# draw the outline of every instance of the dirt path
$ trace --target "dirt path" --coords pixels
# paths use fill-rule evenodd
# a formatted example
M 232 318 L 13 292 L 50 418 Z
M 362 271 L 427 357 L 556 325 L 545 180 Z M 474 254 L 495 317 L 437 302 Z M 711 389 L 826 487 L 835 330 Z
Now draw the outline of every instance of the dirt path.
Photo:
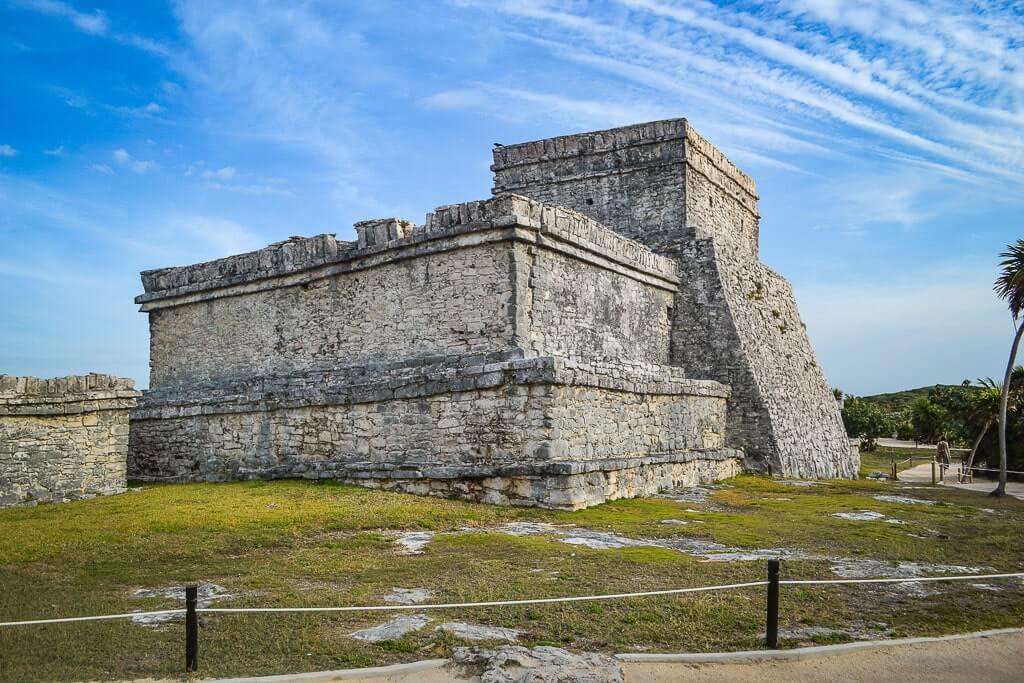
M 710 663 L 695 664 L 676 662 L 657 663 L 623 662 L 627 683 L 653 682 L 658 683 L 727 681 L 737 683 L 763 683 L 767 681 L 785 681 L 789 683 L 836 681 L 859 683 L 894 680 L 904 683 L 982 681 L 986 683 L 1016 682 L 1021 680 L 1024 661 L 1024 632 L 912 644 L 885 645 L 789 661 L 753 661 L 742 663 Z M 399 672 L 391 675 L 357 678 L 350 673 L 342 672 L 231 680 L 272 683 L 346 681 L 354 683 L 439 683 L 479 681 L 479 678 L 457 677 L 446 667 Z
M 957 482 L 958 465 L 951 465 L 946 471 L 943 482 L 936 484 L 948 487 L 974 491 L 987 494 L 996 487 L 996 482 L 976 478 L 975 483 L 967 484 L 961 484 Z M 905 482 L 912 483 L 931 484 L 932 471 L 930 463 L 926 463 L 898 472 L 898 480 Z M 1024 483 L 1011 481 L 1007 483 L 1006 489 L 1007 495 L 1024 500 Z M 938 469 L 935 476 L 938 477 Z
M 694 665 L 678 664 L 627 664 L 626 681 L 650 681 L 656 683 L 666 683 L 678 681 L 727 681 L 739 683 L 763 683 L 767 681 L 786 681 L 792 683 L 827 681 L 867 682 L 872 681 L 900 681 L 900 683 L 982 681 L 989 683 L 1021 681 L 1024 661 L 1024 634 L 1017 633 L 982 638 L 860 650 L 842 654 L 802 661 Z

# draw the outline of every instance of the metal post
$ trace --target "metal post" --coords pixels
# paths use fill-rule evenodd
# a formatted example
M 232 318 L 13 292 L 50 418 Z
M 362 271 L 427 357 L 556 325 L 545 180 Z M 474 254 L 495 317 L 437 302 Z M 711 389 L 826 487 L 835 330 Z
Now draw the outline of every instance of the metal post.
M 768 560 L 767 612 L 766 633 L 766 644 L 769 649 L 777 649 L 778 627 L 779 587 L 780 560 Z
M 195 584 L 186 587 L 186 618 L 185 622 L 186 638 L 186 672 L 195 672 L 198 667 L 198 620 L 197 616 L 198 588 Z

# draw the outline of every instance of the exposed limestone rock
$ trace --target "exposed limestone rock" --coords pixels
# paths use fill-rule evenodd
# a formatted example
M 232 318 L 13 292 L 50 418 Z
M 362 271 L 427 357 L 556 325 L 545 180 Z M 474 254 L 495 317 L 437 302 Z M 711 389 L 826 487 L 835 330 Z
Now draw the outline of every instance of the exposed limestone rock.
M 352 638 L 369 642 L 378 642 L 388 640 L 398 640 L 408 634 L 421 629 L 432 621 L 430 617 L 422 614 L 396 617 L 383 624 L 354 632 L 350 634 Z
M 512 642 L 518 641 L 519 631 L 507 628 L 457 622 L 448 622 L 438 626 L 438 630 L 450 633 L 459 638 L 467 640 L 502 640 Z
M 624 683 L 624 674 L 621 664 L 610 656 L 594 653 L 575 654 L 560 648 L 545 646 L 529 649 L 518 646 L 505 646 L 487 650 L 475 648 L 454 648 L 453 661 L 459 665 L 480 670 L 480 683 Z
M 433 598 L 434 594 L 431 590 L 424 588 L 415 588 L 411 589 L 401 588 L 393 588 L 389 594 L 385 596 L 384 601 L 390 604 L 408 605 L 419 604 L 427 601 Z
M 163 598 L 177 602 L 172 609 L 176 609 L 185 607 L 186 592 L 184 586 L 171 586 L 162 588 L 139 588 L 131 594 L 133 598 Z M 232 597 L 224 587 L 210 583 L 202 583 L 197 586 L 197 607 L 210 607 L 216 600 Z M 132 623 L 150 626 L 158 625 L 173 621 L 180 621 L 184 619 L 183 614 L 158 614 L 156 615 L 141 615 L 132 617 Z M 149 611 L 159 611 L 159 609 L 154 609 Z

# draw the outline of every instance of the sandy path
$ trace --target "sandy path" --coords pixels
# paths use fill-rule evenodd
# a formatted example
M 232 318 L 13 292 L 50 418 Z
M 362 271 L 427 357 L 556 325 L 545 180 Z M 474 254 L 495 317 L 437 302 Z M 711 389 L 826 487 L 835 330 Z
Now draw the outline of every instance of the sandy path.
M 860 683 L 879 681 L 896 681 L 900 683 L 973 681 L 991 683 L 1024 681 L 1024 633 L 1017 632 L 976 638 L 905 645 L 887 645 L 796 661 L 767 661 L 726 664 L 646 663 L 624 662 L 627 683 L 650 682 L 654 683 L 718 681 L 741 683 L 764 683 L 769 680 L 790 683 L 837 681 Z M 367 678 L 351 678 L 345 675 L 306 674 L 294 677 L 276 677 L 250 680 L 305 683 L 347 680 L 351 683 L 437 683 L 479 681 L 479 678 L 456 677 L 448 668 L 435 668 L 390 676 Z
M 990 683 L 1021 681 L 1024 664 L 1024 634 L 1009 634 L 976 639 L 868 649 L 803 661 L 697 665 L 673 664 L 645 664 L 631 663 L 626 665 L 627 682 L 649 681 L 659 683 L 679 681 L 729 681 L 738 683 L 776 681 L 791 683 L 830 681 L 866 682 L 871 681 L 898 681 L 902 683 L 971 681 Z

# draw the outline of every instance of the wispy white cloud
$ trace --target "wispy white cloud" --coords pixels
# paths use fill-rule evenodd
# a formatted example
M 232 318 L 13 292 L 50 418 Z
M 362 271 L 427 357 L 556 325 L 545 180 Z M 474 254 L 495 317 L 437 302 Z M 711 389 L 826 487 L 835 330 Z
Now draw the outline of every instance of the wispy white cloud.
M 256 184 L 234 183 L 209 182 L 205 184 L 207 188 L 241 194 L 252 195 L 265 195 L 292 196 L 294 193 L 287 187 L 270 184 Z
M 175 235 L 176 240 L 181 238 L 200 243 L 198 249 L 212 258 L 221 257 L 253 250 L 264 245 L 262 240 L 239 223 L 228 219 L 203 216 L 182 216 L 167 218 L 162 231 Z
M 138 159 L 133 156 L 126 150 L 122 148 L 118 148 L 112 152 L 112 158 L 118 164 L 140 174 L 156 168 L 156 162 L 152 161 Z
M 65 19 L 78 30 L 91 35 L 108 39 L 120 44 L 130 46 L 163 58 L 173 57 L 174 52 L 171 48 L 157 41 L 132 33 L 125 33 L 114 30 L 106 14 L 98 9 L 88 13 L 76 10 L 72 5 L 56 0 L 14 0 L 12 4 L 23 9 Z
M 109 165 L 103 164 L 90 164 L 90 169 L 98 173 L 105 175 L 110 175 L 114 174 L 114 170 Z
M 961 33 L 955 38 L 944 28 L 935 41 L 944 45 L 945 61 L 958 59 L 979 68 L 982 60 L 988 67 L 972 75 L 978 85 L 956 88 L 964 79 L 939 62 L 906 54 L 906 47 L 867 32 L 885 19 L 875 17 L 852 23 L 863 33 L 841 35 L 839 39 L 793 19 L 811 10 L 767 7 L 758 12 L 745 12 L 743 5 L 725 8 L 700 0 L 614 0 L 629 12 L 586 12 L 574 4 L 536 0 L 511 0 L 473 5 L 517 19 L 509 31 L 541 44 L 547 39 L 552 53 L 608 70 L 665 94 L 698 90 L 731 93 L 732 111 L 756 120 L 767 130 L 780 128 L 774 122 L 799 122 L 800 127 L 849 141 L 852 133 L 877 140 L 882 150 L 903 153 L 970 174 L 1002 182 L 1020 183 L 1023 179 L 1024 140 L 1018 133 L 1024 118 L 1018 106 L 1003 107 L 986 100 L 986 94 L 998 93 L 1008 77 L 1015 80 L 1023 51 L 1018 40 L 996 39 L 984 51 L 966 46 Z M 900 19 L 926 33 L 936 23 L 935 12 L 909 3 L 896 3 Z M 967 34 L 986 35 L 963 14 L 945 4 L 941 6 Z M 838 5 L 842 16 L 856 14 L 853 3 L 811 3 L 826 15 Z
M 215 170 L 211 169 L 205 170 L 201 173 L 202 178 L 208 179 L 229 180 L 233 178 L 236 174 L 236 169 L 230 166 L 226 166 Z
M 95 10 L 89 14 L 75 10 L 70 4 L 53 0 L 16 0 L 13 4 L 22 8 L 53 16 L 61 17 L 68 20 L 78 29 L 88 34 L 101 35 L 107 33 L 110 28 L 110 24 L 102 10 Z
M 17 152 L 15 148 L 8 144 L 0 144 L 0 157 L 13 157 L 17 155 Z
M 55 148 L 43 150 L 44 155 L 62 158 L 66 156 L 65 146 L 61 145 Z

